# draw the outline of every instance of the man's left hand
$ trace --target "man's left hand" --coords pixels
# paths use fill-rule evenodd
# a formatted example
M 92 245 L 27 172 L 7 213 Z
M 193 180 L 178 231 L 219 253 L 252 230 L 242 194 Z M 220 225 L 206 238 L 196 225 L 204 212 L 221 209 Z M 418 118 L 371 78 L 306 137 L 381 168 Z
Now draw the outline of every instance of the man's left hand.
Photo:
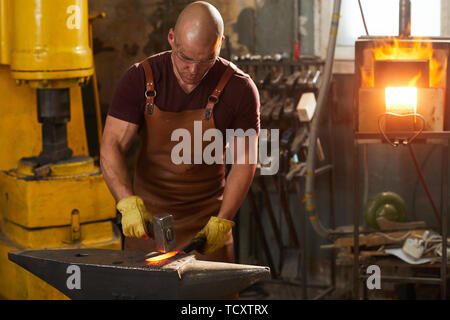
M 210 254 L 223 247 L 228 237 L 229 232 L 235 224 L 233 221 L 225 219 L 220 218 L 212 216 L 206 225 L 194 238 L 194 239 L 202 237 L 206 238 L 206 242 L 203 248 L 200 253 L 207 255 Z

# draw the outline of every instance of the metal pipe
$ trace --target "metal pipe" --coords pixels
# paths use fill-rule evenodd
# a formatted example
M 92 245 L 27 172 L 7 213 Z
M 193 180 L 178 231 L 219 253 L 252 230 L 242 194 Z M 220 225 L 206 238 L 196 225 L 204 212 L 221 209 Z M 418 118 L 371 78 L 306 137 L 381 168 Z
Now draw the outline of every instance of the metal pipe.
M 353 142 L 353 229 L 354 227 L 353 234 L 354 247 L 353 254 L 353 299 L 359 299 L 359 292 L 360 286 L 359 279 L 360 275 L 359 252 L 360 251 L 359 244 L 359 237 L 360 233 L 359 226 L 359 217 L 360 213 L 359 198 L 359 182 L 358 178 L 359 166 L 359 160 L 358 143 L 355 139 Z
M 399 3 L 399 36 L 402 37 L 410 37 L 411 33 L 411 1 L 409 0 L 400 0 Z
M 335 0 L 334 5 L 331 23 L 327 55 L 324 70 L 323 84 L 319 92 L 318 100 L 315 114 L 312 120 L 309 140 L 307 161 L 306 165 L 305 198 L 306 211 L 313 228 L 317 234 L 326 239 L 330 239 L 330 230 L 325 228 L 321 223 L 315 209 L 315 203 L 314 196 L 315 186 L 314 181 L 315 169 L 316 143 L 318 135 L 320 118 L 321 113 L 324 108 L 330 85 L 334 56 L 338 27 L 339 24 L 341 0 Z
M 446 241 L 448 232 L 447 227 L 448 198 L 448 155 L 449 149 L 448 144 L 442 145 L 442 163 L 441 198 L 441 218 L 442 240 L 443 238 L 442 245 L 441 268 L 440 272 L 441 282 L 441 299 L 443 300 L 447 299 L 447 266 L 448 262 L 447 258 L 447 241 Z
M 329 149 L 329 154 L 330 162 L 332 167 L 329 172 L 329 190 L 330 212 L 330 228 L 334 230 L 336 226 L 335 223 L 334 191 L 335 189 L 335 168 L 334 170 L 335 162 L 335 151 L 334 136 L 335 136 L 332 124 L 332 117 L 328 117 Z M 330 281 L 333 291 L 336 286 L 336 255 L 335 250 L 331 250 L 330 255 Z
M 67 159 L 72 156 L 72 150 L 68 147 L 67 128 L 67 124 L 70 120 L 70 93 L 69 89 L 66 88 L 62 89 L 37 89 L 38 120 L 42 125 L 42 150 L 37 160 L 39 166 Z
M 293 14 L 294 21 L 293 26 L 294 24 L 294 30 L 293 39 L 294 43 L 299 40 L 299 4 L 298 0 L 293 0 Z
M 439 284 L 442 280 L 438 278 L 424 277 L 411 277 L 391 276 L 382 276 L 381 279 L 382 282 L 390 282 L 409 283 L 413 283 L 434 284 Z M 360 279 L 366 281 L 369 277 L 368 275 L 361 275 Z
M 368 202 L 369 188 L 369 181 L 368 162 L 368 144 L 364 144 L 363 147 L 363 175 L 364 173 L 363 179 L 364 183 L 363 204 L 364 208 L 366 206 Z
M 307 239 L 306 216 L 304 210 L 300 210 L 300 216 L 301 221 L 300 226 L 301 239 L 300 243 L 301 247 L 301 268 L 302 288 L 301 293 L 302 291 L 302 299 L 306 301 L 308 297 L 307 292 L 308 285 L 307 276 L 307 259 L 306 255 L 307 245 L 306 246 Z M 300 182 L 298 178 L 295 181 L 295 187 L 300 200 L 302 200 L 301 189 Z

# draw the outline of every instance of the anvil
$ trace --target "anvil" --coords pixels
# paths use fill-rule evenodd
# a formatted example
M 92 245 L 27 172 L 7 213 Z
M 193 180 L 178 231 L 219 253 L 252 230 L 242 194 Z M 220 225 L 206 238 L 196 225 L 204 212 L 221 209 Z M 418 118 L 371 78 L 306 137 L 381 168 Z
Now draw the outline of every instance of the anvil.
M 146 260 L 146 252 L 125 251 L 100 249 L 70 249 L 55 250 L 46 249 L 42 250 L 13 251 L 8 253 L 9 259 L 48 283 L 72 299 L 162 299 L 166 300 L 175 299 L 224 299 L 230 297 L 262 279 L 270 278 L 270 271 L 268 267 L 197 260 L 194 255 L 179 253 L 169 259 L 150 265 Z

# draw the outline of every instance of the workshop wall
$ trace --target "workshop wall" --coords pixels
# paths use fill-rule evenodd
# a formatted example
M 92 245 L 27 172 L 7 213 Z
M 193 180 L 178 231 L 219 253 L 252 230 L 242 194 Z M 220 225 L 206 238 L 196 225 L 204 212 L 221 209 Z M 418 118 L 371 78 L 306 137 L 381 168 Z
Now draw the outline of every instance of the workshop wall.
M 170 27 L 174 26 L 179 12 L 189 3 L 194 1 L 184 0 L 89 0 L 89 13 L 106 12 L 106 19 L 98 19 L 93 22 L 93 33 L 94 55 L 100 90 L 100 98 L 103 114 L 106 113 L 116 84 L 118 80 L 128 67 L 150 55 L 161 51 L 170 49 L 167 39 L 167 33 Z M 293 24 L 293 1 L 273 0 L 213 0 L 209 2 L 218 8 L 224 18 L 226 42 L 223 46 L 221 55 L 227 57 L 231 54 L 241 55 L 248 53 L 268 54 L 281 53 L 292 54 Z M 304 37 L 304 53 L 311 54 L 313 47 L 312 30 L 313 26 L 312 11 L 312 4 L 302 4 L 300 9 L 311 13 L 311 17 L 306 19 L 302 25 Z M 306 31 L 309 26 L 312 32 Z

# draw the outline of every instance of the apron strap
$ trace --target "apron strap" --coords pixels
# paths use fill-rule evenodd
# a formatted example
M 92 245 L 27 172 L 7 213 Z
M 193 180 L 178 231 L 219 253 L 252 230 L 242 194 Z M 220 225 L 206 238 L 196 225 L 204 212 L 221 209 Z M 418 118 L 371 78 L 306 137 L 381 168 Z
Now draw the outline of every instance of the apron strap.
M 152 114 L 153 107 L 155 96 L 156 98 L 156 91 L 154 87 L 154 83 L 152 71 L 150 64 L 147 58 L 140 63 L 143 66 L 145 74 L 146 82 L 146 89 L 145 93 L 146 101 L 146 110 L 148 114 Z
M 213 109 L 215 105 L 219 100 L 219 98 L 224 88 L 237 68 L 231 61 L 227 68 L 220 79 L 218 84 L 214 90 L 208 98 L 207 105 L 205 109 L 205 119 L 208 121 L 213 113 Z M 148 114 L 152 114 L 154 100 L 157 94 L 154 85 L 152 70 L 148 59 L 146 59 L 140 63 L 144 69 L 146 81 L 146 89 L 145 93 L 146 101 L 146 110 Z
M 213 109 L 215 105 L 219 100 L 219 96 L 221 95 L 222 91 L 230 79 L 233 73 L 236 71 L 237 67 L 231 62 L 229 62 L 229 64 L 227 68 L 220 79 L 218 84 L 214 90 L 208 98 L 207 107 L 206 105 L 205 112 L 205 119 L 208 120 L 210 119 L 213 113 Z

